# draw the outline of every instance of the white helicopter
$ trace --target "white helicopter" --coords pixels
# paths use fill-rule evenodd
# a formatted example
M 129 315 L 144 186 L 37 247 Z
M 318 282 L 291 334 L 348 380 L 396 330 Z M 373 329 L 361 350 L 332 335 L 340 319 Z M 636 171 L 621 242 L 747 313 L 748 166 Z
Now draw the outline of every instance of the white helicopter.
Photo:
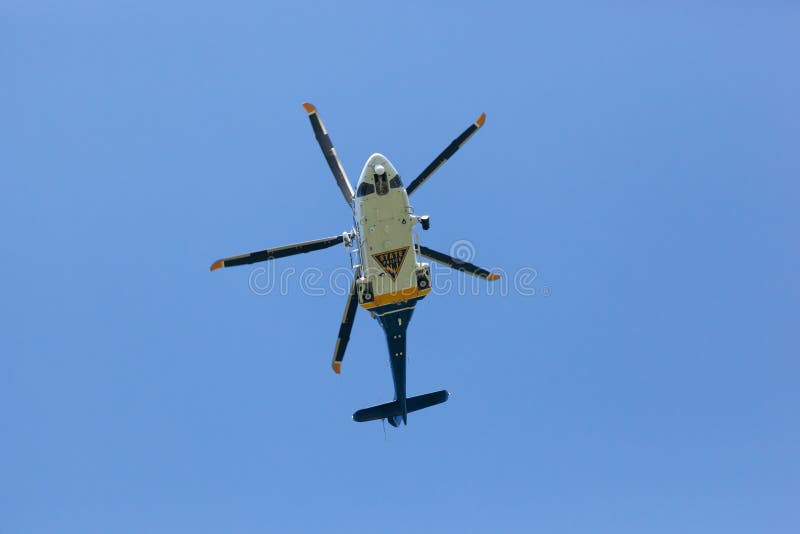
M 333 355 L 332 368 L 338 375 L 351 332 L 357 305 L 369 311 L 382 327 L 387 339 L 395 393 L 394 401 L 354 412 L 353 419 L 358 422 L 386 419 L 395 428 L 402 422 L 407 425 L 407 414 L 445 402 L 450 394 L 444 390 L 412 397 L 406 396 L 406 331 L 416 304 L 431 291 L 430 265 L 420 260 L 426 258 L 491 282 L 501 277 L 472 264 L 420 245 L 413 229 L 418 224 L 426 231 L 430 225 L 430 216 L 417 216 L 409 203 L 409 196 L 443 164 L 485 123 L 484 113 L 463 132 L 405 188 L 396 169 L 386 157 L 377 153 L 369 157 L 362 170 L 355 190 L 351 186 L 325 127 L 315 107 L 308 103 L 304 104 L 317 140 L 346 202 L 353 210 L 355 228 L 338 235 L 222 259 L 213 263 L 210 269 L 250 264 L 323 249 L 343 243 L 350 250 L 354 275 Z

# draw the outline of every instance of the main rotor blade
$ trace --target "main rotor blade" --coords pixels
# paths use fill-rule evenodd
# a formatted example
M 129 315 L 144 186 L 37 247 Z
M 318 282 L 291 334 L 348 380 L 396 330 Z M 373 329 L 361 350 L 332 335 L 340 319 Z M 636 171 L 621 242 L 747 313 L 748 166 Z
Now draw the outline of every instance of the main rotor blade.
M 315 107 L 309 103 L 303 103 L 303 106 L 307 112 L 317 140 L 329 166 L 346 201 L 352 205 L 355 194 L 325 127 Z
M 455 154 L 458 150 L 485 122 L 486 114 L 482 113 L 479 118 L 455 139 L 451 143 L 443 152 L 428 165 L 417 178 L 412 181 L 406 189 L 407 194 L 410 195 L 432 175 L 440 167 L 451 157 Z
M 349 340 L 353 324 L 358 303 L 356 295 L 356 279 L 354 278 L 345 308 L 336 344 L 334 349 L 334 353 L 332 363 L 332 367 L 335 373 L 339 374 L 341 369 L 341 365 Z
M 242 255 L 221 259 L 213 263 L 210 268 L 211 271 L 224 267 L 229 267 L 255 263 L 289 256 L 297 254 L 306 253 L 331 247 L 343 242 L 344 237 L 341 235 L 321 239 L 283 246 Z
M 424 246 L 420 246 L 420 254 L 430 259 L 455 269 L 489 281 L 493 281 L 499 279 L 501 275 L 492 273 L 471 263 L 455 258 L 443 253 L 436 251 Z

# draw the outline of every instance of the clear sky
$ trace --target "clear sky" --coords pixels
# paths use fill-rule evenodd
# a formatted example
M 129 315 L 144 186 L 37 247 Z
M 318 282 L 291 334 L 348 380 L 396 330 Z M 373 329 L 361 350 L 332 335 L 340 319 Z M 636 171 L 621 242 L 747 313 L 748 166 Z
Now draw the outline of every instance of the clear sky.
M 0 3 L 0 288 L 0 533 L 434 532 L 800 532 L 799 326 L 800 10 L 796 2 L 442 2 L 140 2 L 35 2 L 8 0 Z M 483 111 L 487 124 L 412 199 L 417 212 L 431 214 L 432 229 L 421 236 L 426 245 L 446 252 L 460 239 L 472 243 L 476 263 L 508 272 L 508 291 L 491 292 L 456 273 L 434 271 L 453 286 L 419 304 L 409 331 L 409 395 L 448 388 L 450 402 L 410 416 L 405 429 L 351 422 L 353 411 L 393 398 L 385 342 L 378 325 L 360 310 L 340 377 L 329 366 L 345 300 L 327 285 L 332 271 L 350 264 L 343 246 L 277 262 L 277 272 L 291 272 L 285 291 L 253 292 L 250 267 L 208 272 L 218 257 L 341 233 L 352 222 L 300 105 L 307 100 L 317 105 L 353 182 L 370 153 L 383 152 L 408 181 Z M 322 280 L 299 279 L 310 268 L 319 269 Z M 527 295 L 512 283 L 525 272 Z

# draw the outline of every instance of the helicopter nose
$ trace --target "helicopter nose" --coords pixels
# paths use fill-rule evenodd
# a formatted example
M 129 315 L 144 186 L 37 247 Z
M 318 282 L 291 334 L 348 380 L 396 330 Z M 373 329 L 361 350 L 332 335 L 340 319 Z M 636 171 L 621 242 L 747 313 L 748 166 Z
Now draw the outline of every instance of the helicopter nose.
M 378 153 L 374 153 L 366 161 L 359 179 L 359 184 L 366 181 L 367 182 L 372 183 L 375 176 L 383 176 L 390 179 L 398 173 L 391 162 L 384 156 Z

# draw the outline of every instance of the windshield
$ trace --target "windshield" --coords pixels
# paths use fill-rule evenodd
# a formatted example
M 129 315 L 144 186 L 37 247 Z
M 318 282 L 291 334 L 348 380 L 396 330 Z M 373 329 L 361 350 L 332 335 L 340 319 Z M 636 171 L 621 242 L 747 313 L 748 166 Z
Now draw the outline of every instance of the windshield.
M 390 189 L 394 189 L 403 188 L 403 184 L 399 175 L 396 175 L 389 181 L 386 174 L 378 175 L 373 174 L 374 185 L 369 181 L 366 180 L 360 183 L 356 192 L 356 197 L 362 197 L 377 192 L 378 195 L 384 195 L 388 193 Z
M 366 181 L 363 181 L 358 187 L 356 195 L 358 197 L 362 197 L 371 194 L 375 192 L 375 188 L 373 184 Z

